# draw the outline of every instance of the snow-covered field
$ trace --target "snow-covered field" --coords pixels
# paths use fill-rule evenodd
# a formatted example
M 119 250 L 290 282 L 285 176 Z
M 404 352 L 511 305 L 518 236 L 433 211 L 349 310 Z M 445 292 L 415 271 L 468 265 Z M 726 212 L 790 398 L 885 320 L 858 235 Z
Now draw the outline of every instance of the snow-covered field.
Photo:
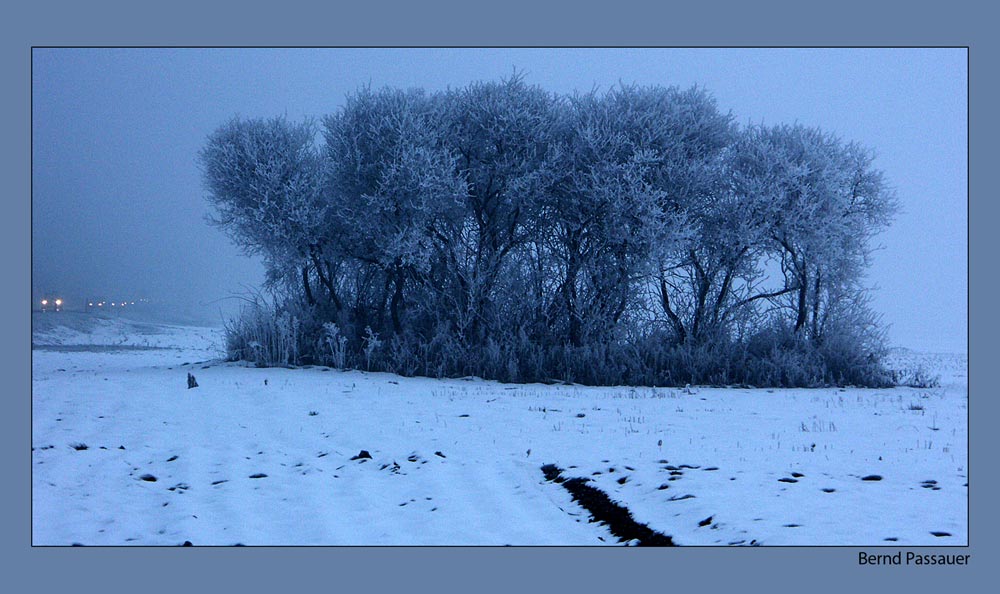
M 502 384 L 479 380 L 437 380 L 322 368 L 259 369 L 221 361 L 221 329 L 171 326 L 66 312 L 34 315 L 32 378 L 32 526 L 34 545 L 235 545 L 620 545 L 607 526 L 594 522 L 561 482 L 547 480 L 540 467 L 554 463 L 564 479 L 585 478 L 642 523 L 682 545 L 967 545 L 967 356 L 894 352 L 899 364 L 923 365 L 941 376 L 941 388 L 775 390 L 610 388 Z M 187 373 L 193 373 L 200 387 L 187 389 Z

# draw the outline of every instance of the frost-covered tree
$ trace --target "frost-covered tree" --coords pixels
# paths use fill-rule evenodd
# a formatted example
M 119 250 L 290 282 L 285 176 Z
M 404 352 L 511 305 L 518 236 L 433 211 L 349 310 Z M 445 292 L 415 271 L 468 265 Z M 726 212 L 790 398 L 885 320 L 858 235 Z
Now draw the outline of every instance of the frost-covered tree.
M 657 192 L 663 230 L 653 258 L 653 284 L 658 303 L 679 343 L 706 334 L 711 325 L 721 323 L 721 310 L 731 301 L 735 278 L 744 268 L 749 255 L 746 239 L 750 236 L 747 219 L 737 213 L 744 207 L 733 194 L 728 163 L 729 149 L 736 137 L 737 129 L 731 114 L 719 111 L 715 99 L 703 88 L 649 87 L 622 86 L 607 95 L 608 109 L 616 114 L 617 128 L 635 152 L 643 155 L 646 182 Z
M 465 88 L 448 92 L 439 98 L 442 139 L 456 156 L 456 172 L 466 183 L 465 207 L 466 217 L 456 236 L 440 237 L 449 253 L 459 291 L 456 327 L 463 340 L 479 344 L 500 327 L 497 288 L 513 251 L 529 241 L 539 195 L 545 186 L 550 172 L 546 159 L 553 139 L 558 102 L 556 97 L 540 88 L 527 85 L 518 73 L 499 83 L 475 83 Z
M 399 334 L 404 330 L 401 316 L 407 286 L 426 279 L 444 247 L 440 245 L 444 233 L 454 231 L 461 217 L 465 188 L 463 179 L 457 175 L 453 155 L 440 144 L 431 103 L 421 91 L 402 91 L 387 89 L 375 92 L 365 89 L 350 97 L 343 109 L 325 119 L 326 190 L 331 201 L 339 205 L 336 215 L 343 231 L 339 239 L 344 253 L 361 263 L 377 270 L 383 281 L 383 295 L 376 301 L 378 309 L 387 300 L 392 333 Z
M 620 86 L 608 91 L 559 97 L 515 76 L 441 92 L 360 89 L 322 121 L 322 147 L 316 148 L 317 128 L 310 122 L 291 124 L 284 118 L 229 121 L 210 136 L 200 156 L 215 222 L 249 253 L 263 255 L 277 305 L 231 325 L 230 343 L 241 357 L 262 336 L 282 336 L 277 361 L 306 359 L 411 374 L 484 376 L 521 382 L 559 378 L 597 383 L 709 382 L 800 385 L 840 382 L 877 384 L 884 380 L 877 361 L 882 337 L 862 283 L 876 236 L 892 219 L 896 202 L 870 151 L 816 128 L 801 126 L 738 126 L 702 88 Z
M 548 253 L 548 265 L 540 271 L 555 281 L 550 308 L 565 339 L 571 346 L 578 347 L 593 341 L 602 342 L 612 338 L 613 330 L 631 305 L 635 305 L 636 283 L 647 274 L 651 254 L 658 244 L 667 240 L 664 212 L 658 207 L 663 196 L 648 181 L 648 169 L 655 164 L 655 155 L 625 135 L 625 124 L 611 97 L 591 94 L 572 97 L 565 109 L 558 142 L 550 154 L 551 183 L 541 197 L 540 227 L 537 236 Z
M 306 298 L 311 302 L 315 300 L 309 280 L 312 254 L 330 240 L 327 225 L 329 206 L 323 199 L 321 190 L 322 170 L 319 155 L 314 145 L 315 127 L 311 120 L 296 124 L 282 117 L 270 119 L 233 119 L 210 135 L 200 155 L 209 202 L 215 209 L 210 221 L 224 230 L 247 254 L 263 254 L 270 278 L 275 284 L 293 272 L 299 275 Z
M 872 168 L 873 155 L 856 144 L 845 144 L 836 137 L 819 129 L 796 126 L 749 127 L 740 166 L 744 175 L 753 178 L 757 195 L 766 202 L 766 236 L 772 256 L 780 263 L 783 285 L 773 296 L 790 295 L 785 306 L 793 315 L 793 331 L 818 337 L 821 333 L 821 322 L 832 295 L 843 296 L 845 290 L 858 287 L 862 273 L 868 264 L 871 251 L 870 239 L 888 225 L 896 209 L 895 195 L 886 184 L 882 173 Z

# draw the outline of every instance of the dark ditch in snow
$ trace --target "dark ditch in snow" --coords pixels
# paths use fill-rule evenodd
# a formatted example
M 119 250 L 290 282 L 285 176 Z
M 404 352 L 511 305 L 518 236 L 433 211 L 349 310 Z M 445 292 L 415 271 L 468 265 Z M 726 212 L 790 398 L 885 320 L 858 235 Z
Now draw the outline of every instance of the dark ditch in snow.
M 565 478 L 561 476 L 562 470 L 553 464 L 545 464 L 541 469 L 546 480 L 561 484 L 571 495 L 573 499 L 591 514 L 593 522 L 603 523 L 621 542 L 638 541 L 638 546 L 676 546 L 671 537 L 653 530 L 647 525 L 636 522 L 629 510 L 613 502 L 603 491 L 587 484 L 590 479 L 582 478 Z

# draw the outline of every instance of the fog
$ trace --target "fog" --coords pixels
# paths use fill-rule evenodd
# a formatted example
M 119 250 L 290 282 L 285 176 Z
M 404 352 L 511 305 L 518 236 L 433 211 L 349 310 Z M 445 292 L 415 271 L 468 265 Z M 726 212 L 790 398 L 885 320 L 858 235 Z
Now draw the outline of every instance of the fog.
M 609 88 L 620 82 L 705 87 L 742 123 L 815 125 L 878 151 L 876 163 L 895 187 L 903 210 L 890 230 L 880 236 L 867 282 L 875 289 L 873 305 L 889 326 L 891 344 L 918 349 L 965 351 L 968 325 L 967 194 L 967 52 L 963 49 L 640 49 L 497 49 L 38 49 L 32 53 L 32 302 L 60 295 L 68 309 L 82 308 L 90 298 L 113 301 L 147 299 L 191 319 L 217 321 L 234 310 L 241 296 L 264 281 L 261 262 L 242 254 L 219 229 L 210 226 L 197 155 L 210 132 L 234 116 L 263 117 L 285 114 L 293 121 L 333 113 L 358 86 L 440 89 L 507 77 L 516 69 L 525 73 L 528 82 L 559 93 Z

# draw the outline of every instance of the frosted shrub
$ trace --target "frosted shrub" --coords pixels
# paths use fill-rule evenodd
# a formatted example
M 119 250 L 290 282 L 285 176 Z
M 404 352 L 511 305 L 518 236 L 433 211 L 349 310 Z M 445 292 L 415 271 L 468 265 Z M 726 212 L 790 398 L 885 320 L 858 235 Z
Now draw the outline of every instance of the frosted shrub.
M 255 302 L 243 308 L 238 316 L 227 323 L 225 330 L 228 356 L 232 360 L 247 360 L 263 367 L 293 365 L 298 363 L 299 355 L 298 343 L 299 337 L 299 319 L 287 312 L 280 312 L 273 305 Z
M 338 326 L 332 322 L 327 322 L 322 325 L 322 331 L 321 344 L 319 348 L 321 358 L 337 369 L 346 369 L 346 358 L 347 338 L 341 334 Z
M 914 367 L 909 367 L 901 369 L 893 369 L 889 374 L 890 383 L 893 385 L 924 389 L 940 387 L 940 376 L 933 374 L 921 365 Z
M 374 355 L 381 346 L 382 342 L 378 337 L 377 333 L 372 330 L 370 326 L 365 328 L 365 333 L 363 337 L 363 350 L 366 363 L 366 370 L 371 370 L 371 364 Z

